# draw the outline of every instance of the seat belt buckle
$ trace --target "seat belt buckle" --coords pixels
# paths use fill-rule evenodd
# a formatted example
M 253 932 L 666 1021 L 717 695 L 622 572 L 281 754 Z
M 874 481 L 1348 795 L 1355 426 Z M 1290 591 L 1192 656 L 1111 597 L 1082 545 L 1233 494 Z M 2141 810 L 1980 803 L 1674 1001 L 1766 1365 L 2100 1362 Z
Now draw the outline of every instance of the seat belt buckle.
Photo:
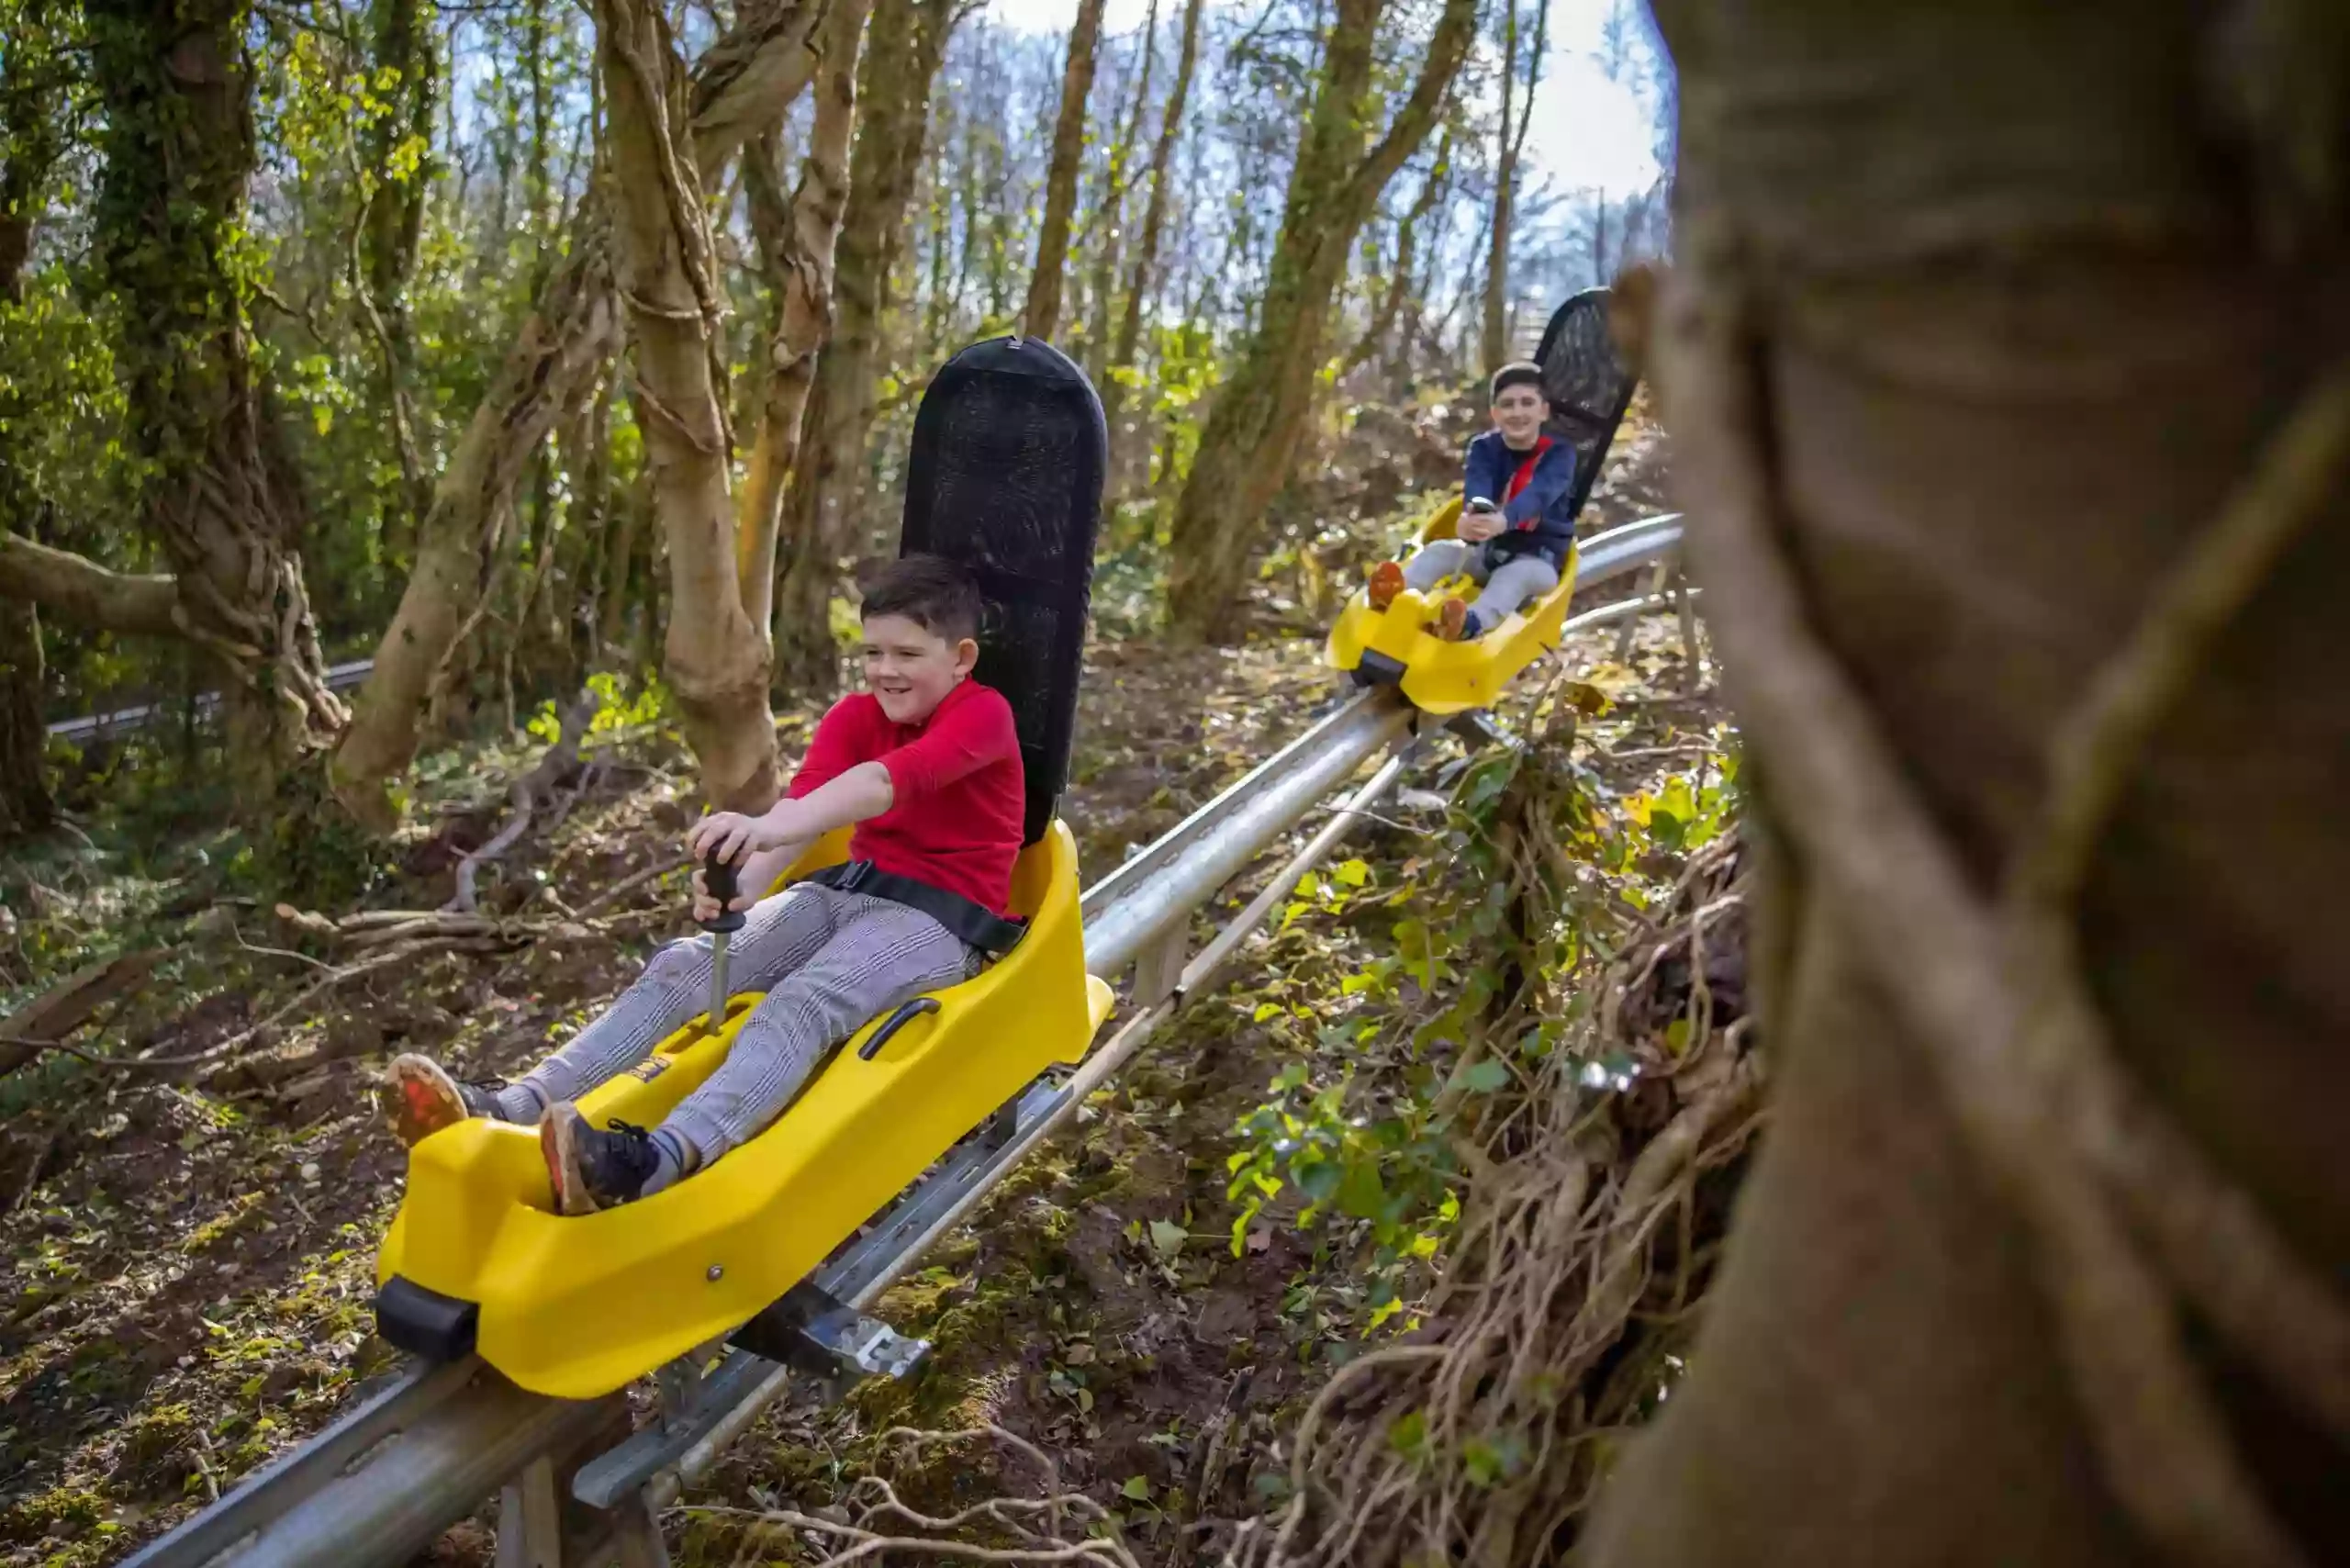
M 868 860 L 847 862 L 840 880 L 835 885 L 838 890 L 845 892 L 856 892 L 867 881 L 874 869 L 874 863 Z

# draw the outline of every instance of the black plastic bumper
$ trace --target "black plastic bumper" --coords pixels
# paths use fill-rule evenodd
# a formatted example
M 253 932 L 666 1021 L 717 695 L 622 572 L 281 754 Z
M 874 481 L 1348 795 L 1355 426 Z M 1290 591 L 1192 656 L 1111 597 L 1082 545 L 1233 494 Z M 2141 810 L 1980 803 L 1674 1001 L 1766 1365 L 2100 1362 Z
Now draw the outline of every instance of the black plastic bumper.
M 376 1295 L 375 1307 L 378 1334 L 394 1346 L 437 1362 L 453 1361 L 473 1353 L 478 1325 L 478 1305 L 441 1294 L 396 1275 Z

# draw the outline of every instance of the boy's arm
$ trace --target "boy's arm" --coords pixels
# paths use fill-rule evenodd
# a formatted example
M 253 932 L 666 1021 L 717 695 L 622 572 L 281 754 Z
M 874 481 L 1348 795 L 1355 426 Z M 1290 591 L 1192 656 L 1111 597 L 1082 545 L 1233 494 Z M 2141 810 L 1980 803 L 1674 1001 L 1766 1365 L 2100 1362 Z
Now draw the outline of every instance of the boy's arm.
M 1551 505 L 1572 490 L 1575 471 L 1575 449 L 1570 442 L 1556 440 L 1542 454 L 1525 489 L 1503 509 L 1512 527 L 1520 532 L 1539 531 Z
M 698 825 L 693 841 L 696 855 L 706 855 L 713 843 L 730 859 L 744 846 L 761 854 L 796 846 L 795 853 L 826 833 L 881 815 L 901 801 L 929 796 L 991 762 L 1016 753 L 1018 742 L 1008 705 L 999 697 L 992 700 L 968 700 L 936 721 L 920 738 L 874 759 L 855 764 L 810 792 L 779 801 L 758 818 L 717 812 Z
M 1470 442 L 1464 461 L 1463 504 L 1481 497 L 1499 502 L 1508 476 L 1494 474 L 1493 451 L 1503 446 L 1498 441 L 1488 441 L 1482 435 Z
M 1009 704 L 1001 695 L 981 688 L 936 721 L 917 740 L 887 753 L 876 765 L 887 768 L 896 801 L 915 801 L 945 789 L 989 765 L 1018 755 L 1018 737 Z

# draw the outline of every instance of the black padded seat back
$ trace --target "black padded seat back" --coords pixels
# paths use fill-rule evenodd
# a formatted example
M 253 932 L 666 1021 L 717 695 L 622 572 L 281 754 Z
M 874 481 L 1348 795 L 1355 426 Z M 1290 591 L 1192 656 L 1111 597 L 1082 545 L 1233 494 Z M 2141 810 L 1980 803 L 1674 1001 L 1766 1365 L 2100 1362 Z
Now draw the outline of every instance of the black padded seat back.
M 1580 515 L 1633 394 L 1639 376 L 1619 355 L 1608 325 L 1609 289 L 1599 287 L 1578 293 L 1558 308 L 1545 329 L 1535 360 L 1541 368 L 1551 415 L 1545 432 L 1575 447 L 1576 462 L 1571 516 Z
M 933 554 L 961 562 L 974 573 L 987 599 L 976 678 L 1002 692 L 1013 707 L 1022 747 L 1026 797 L 1024 842 L 1036 843 L 1050 823 L 1068 775 L 1107 458 L 1106 425 L 1099 398 L 1080 368 L 1042 341 L 1005 336 L 966 348 L 942 368 L 923 397 L 912 433 L 901 534 L 901 554 Z

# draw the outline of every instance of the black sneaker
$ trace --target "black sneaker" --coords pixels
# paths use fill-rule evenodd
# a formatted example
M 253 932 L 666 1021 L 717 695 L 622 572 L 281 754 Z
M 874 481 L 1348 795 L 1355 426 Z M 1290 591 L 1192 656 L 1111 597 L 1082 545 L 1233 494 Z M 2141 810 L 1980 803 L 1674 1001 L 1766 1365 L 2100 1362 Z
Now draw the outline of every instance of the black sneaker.
M 565 1103 L 553 1107 L 539 1124 L 540 1140 L 560 1214 L 582 1215 L 636 1199 L 659 1165 L 660 1156 L 646 1129 L 614 1118 L 604 1132 L 591 1128 L 575 1104 Z
M 505 1086 L 503 1080 L 460 1081 L 428 1058 L 410 1052 L 395 1057 L 386 1069 L 381 1090 L 383 1107 L 395 1133 L 409 1148 L 431 1135 L 469 1117 L 507 1120 L 498 1103 L 497 1091 Z

